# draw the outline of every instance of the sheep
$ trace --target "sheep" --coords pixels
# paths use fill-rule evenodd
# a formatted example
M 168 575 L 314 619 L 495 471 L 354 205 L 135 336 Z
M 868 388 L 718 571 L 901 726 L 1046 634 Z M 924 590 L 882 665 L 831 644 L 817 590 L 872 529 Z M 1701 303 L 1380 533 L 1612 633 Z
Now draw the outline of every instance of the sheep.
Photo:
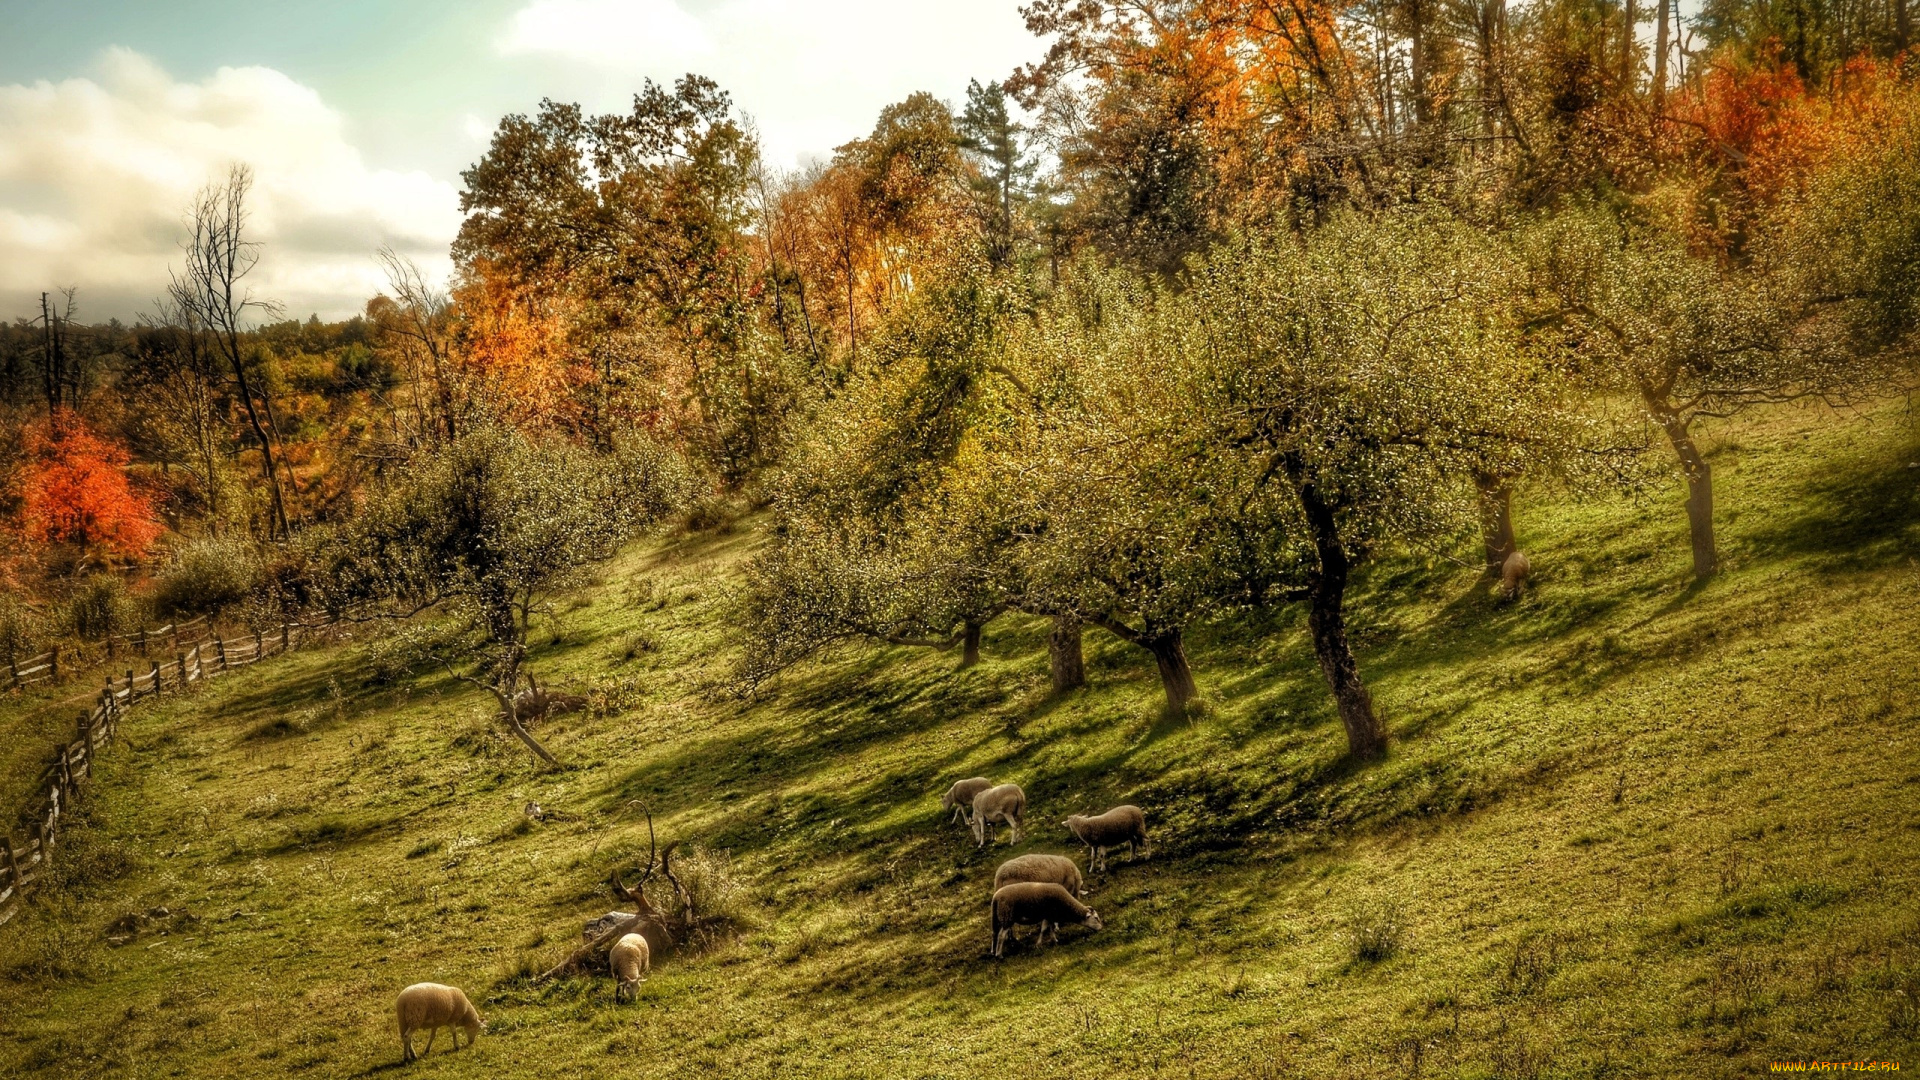
M 1034 943 L 1043 944 L 1050 935 L 1056 942 L 1058 926 L 1069 923 L 1083 925 L 1093 930 L 1103 929 L 1099 914 L 1074 898 L 1061 884 L 1049 882 L 1018 882 L 996 889 L 991 902 L 992 956 L 1002 957 L 1006 940 L 1018 925 L 1039 923 L 1039 935 Z
M 646 939 L 638 933 L 628 933 L 619 939 L 611 949 L 609 955 L 610 966 L 618 984 L 615 995 L 616 1002 L 632 999 L 645 975 L 650 970 L 650 950 Z
M 1147 842 L 1143 812 L 1135 805 L 1121 805 L 1096 816 L 1072 815 L 1062 823 L 1089 851 L 1089 871 L 1104 871 L 1106 867 L 1106 849 L 1125 843 L 1129 850 L 1129 862 L 1135 857 L 1136 843 L 1143 850 Z
M 1502 566 L 1501 593 L 1504 599 L 1508 601 L 1518 600 L 1530 575 L 1530 563 L 1525 554 L 1516 549 L 1505 560 Z
M 948 821 L 969 825 L 968 813 L 976 795 L 994 786 L 991 780 L 983 777 L 976 777 L 955 782 L 941 800 L 942 808 L 952 810 Z
M 971 827 L 978 847 L 984 847 L 993 840 L 993 825 L 996 821 L 1006 823 L 1010 829 L 1012 842 L 1019 843 L 1023 836 L 1025 797 L 1021 788 L 1014 784 L 1002 784 L 976 794 L 972 801 Z
M 415 1061 L 420 1055 L 415 1053 L 412 1042 L 413 1034 L 422 1029 L 429 1031 L 428 1044 L 421 1054 L 430 1053 L 438 1028 L 451 1027 L 456 1051 L 460 1047 L 459 1034 L 465 1031 L 469 1047 L 486 1026 L 463 991 L 457 988 L 433 983 L 420 983 L 409 986 L 400 992 L 395 1004 L 403 1046 L 403 1062 Z
M 1048 854 L 1027 854 L 1002 862 L 996 872 L 993 886 L 995 891 L 1009 884 L 1024 882 L 1054 883 L 1060 885 L 1076 897 L 1084 895 L 1082 875 L 1075 863 L 1067 857 Z

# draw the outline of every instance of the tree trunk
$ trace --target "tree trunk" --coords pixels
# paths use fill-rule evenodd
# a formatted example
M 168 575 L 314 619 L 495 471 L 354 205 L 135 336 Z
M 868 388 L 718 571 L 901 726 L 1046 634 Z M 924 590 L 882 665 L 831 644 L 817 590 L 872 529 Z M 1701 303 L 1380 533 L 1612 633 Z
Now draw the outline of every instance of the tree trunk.
M 513 734 L 532 752 L 541 759 L 556 768 L 563 768 L 562 763 L 532 736 L 519 718 L 516 705 L 511 695 L 502 695 L 494 691 L 501 702 L 503 716 Z
M 1084 662 L 1082 625 L 1079 620 L 1068 616 L 1057 616 L 1049 636 L 1049 655 L 1053 692 L 1059 693 L 1085 686 L 1087 681 Z
M 1175 719 L 1186 717 L 1190 703 L 1197 695 L 1197 689 L 1184 648 L 1182 631 L 1177 627 L 1156 632 L 1150 625 L 1148 633 L 1142 637 L 1142 643 L 1154 656 L 1165 694 L 1163 712 L 1166 717 Z
M 256 410 L 253 393 L 237 344 L 230 347 L 229 356 L 250 427 L 259 443 L 269 490 L 272 530 L 274 537 L 283 538 L 288 534 L 288 518 L 285 508 L 271 439 Z
M 1479 496 L 1482 530 L 1486 561 L 1485 574 L 1489 577 L 1500 577 L 1506 559 L 1516 548 L 1511 515 L 1512 491 L 1506 478 L 1483 472 L 1476 472 L 1474 477 Z
M 962 644 L 963 650 L 960 668 L 965 669 L 975 666 L 980 662 L 980 649 L 983 625 L 975 621 L 968 621 L 964 624 Z
M 1663 401 L 1649 400 L 1648 404 L 1676 452 L 1688 490 L 1686 507 L 1689 523 L 1694 575 L 1699 581 L 1713 576 L 1718 570 L 1717 546 L 1714 532 L 1711 469 L 1691 436 L 1688 421 Z
M 1653 82 L 1651 93 L 1654 110 L 1657 115 L 1662 110 L 1667 86 L 1667 66 L 1669 47 L 1669 20 L 1670 0 L 1656 0 L 1657 7 L 1655 55 L 1653 67 Z
M 536 739 L 521 721 L 516 700 L 518 694 L 519 672 L 523 647 L 517 639 L 506 637 L 509 644 L 494 681 L 485 684 L 468 677 L 466 681 L 479 683 L 495 696 L 504 720 L 512 733 L 535 755 L 555 768 L 564 768 L 561 762 Z M 503 630 L 514 625 L 511 607 L 489 607 L 488 625 L 495 641 L 503 640 Z M 442 662 L 450 674 L 455 674 L 450 664 Z
M 1384 755 L 1387 736 L 1374 711 L 1369 692 L 1362 681 L 1346 635 L 1344 623 L 1344 594 L 1352 566 L 1339 536 L 1337 519 L 1311 482 L 1303 482 L 1298 468 L 1289 471 L 1315 543 L 1319 567 L 1309 580 L 1309 627 L 1318 661 L 1332 693 L 1345 728 L 1351 758 L 1364 761 Z
M 1623 14 L 1625 23 L 1620 55 L 1620 83 L 1623 90 L 1630 94 L 1634 89 L 1636 80 L 1637 38 L 1637 24 L 1638 12 L 1635 0 L 1626 0 Z
M 1431 78 L 1430 47 L 1426 0 L 1411 0 L 1406 7 L 1409 27 L 1410 47 L 1410 85 L 1415 125 L 1423 129 L 1432 121 L 1432 102 L 1429 86 Z

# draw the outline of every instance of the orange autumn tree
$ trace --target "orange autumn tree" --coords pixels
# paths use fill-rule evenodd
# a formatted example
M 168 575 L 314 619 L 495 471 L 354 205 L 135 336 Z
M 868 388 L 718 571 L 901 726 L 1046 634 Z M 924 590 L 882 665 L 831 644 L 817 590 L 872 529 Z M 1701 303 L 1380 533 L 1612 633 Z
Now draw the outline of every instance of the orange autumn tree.
M 483 401 L 486 410 L 524 427 L 575 430 L 582 424 L 583 391 L 594 375 L 569 342 L 568 297 L 546 295 L 514 282 L 489 262 L 476 259 L 457 283 L 453 296 L 463 317 L 452 353 L 465 393 Z
M 1697 79 L 1677 92 L 1668 111 L 1667 151 L 1697 204 L 1691 216 L 1689 241 L 1701 250 L 1740 254 L 1758 218 L 1784 199 L 1799 193 L 1828 163 L 1862 154 L 1881 144 L 1901 122 L 1904 81 L 1897 65 L 1861 55 L 1838 67 L 1823 84 L 1809 85 L 1775 48 L 1753 60 L 1730 53 L 1716 58 Z
M 78 414 L 62 407 L 45 420 L 32 424 L 23 435 L 26 460 L 18 479 L 22 533 L 38 544 L 69 544 L 123 558 L 136 558 L 144 554 L 162 531 L 150 499 L 132 486 L 124 469 L 130 459 L 124 448 L 93 433 Z

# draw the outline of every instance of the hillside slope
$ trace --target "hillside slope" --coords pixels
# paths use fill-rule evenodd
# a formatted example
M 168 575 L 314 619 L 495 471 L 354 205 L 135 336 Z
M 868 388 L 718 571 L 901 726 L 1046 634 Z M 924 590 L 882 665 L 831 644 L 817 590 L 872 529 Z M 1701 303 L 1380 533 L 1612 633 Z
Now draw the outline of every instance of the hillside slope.
M 751 525 L 637 548 L 565 611 L 534 663 L 557 682 L 598 688 L 596 708 L 543 729 L 569 771 L 543 774 L 489 724 L 481 696 L 432 672 L 395 676 L 380 642 L 291 656 L 138 715 L 106 763 L 55 890 L 0 936 L 0 1073 L 57 1076 L 363 1076 L 399 1061 L 390 1003 L 399 986 L 428 979 L 466 986 L 492 1026 L 473 1051 L 426 1059 L 421 1075 L 511 1078 L 603 1075 L 1209 1077 L 1752 1075 L 1774 1059 L 1915 1059 L 1920 1046 L 1920 754 L 1915 662 L 1920 656 L 1920 447 L 1901 408 L 1859 416 L 1787 411 L 1722 432 L 1716 451 L 1727 573 L 1691 587 L 1678 498 L 1522 499 L 1520 529 L 1539 587 L 1519 605 L 1497 606 L 1470 569 L 1440 559 L 1402 559 L 1373 567 L 1355 613 L 1362 664 L 1396 739 L 1385 763 L 1352 769 L 1296 612 L 1208 627 L 1190 643 L 1208 713 L 1194 724 L 1157 721 L 1157 679 L 1137 649 L 1089 635 L 1090 690 L 1048 698 L 1043 625 L 1006 619 L 989 627 L 983 665 L 959 672 L 951 654 L 854 649 L 795 672 L 755 703 L 727 695 L 729 590 L 760 537 Z M 1127 800 L 1147 808 L 1153 856 L 1089 880 L 1107 929 L 989 960 L 985 900 L 1003 846 L 985 854 L 937 811 L 946 784 L 975 773 L 1022 782 L 1030 800 L 1028 849 L 1074 853 L 1059 819 Z M 581 919 L 607 910 L 606 876 L 647 854 L 646 810 L 663 838 L 687 841 L 741 933 L 659 962 L 635 1005 L 615 1006 L 605 977 L 531 986 L 526 976 L 578 940 Z M 164 904 L 170 929 L 115 948 L 103 935 L 116 916 Z M 534 825 L 521 812 L 530 800 L 560 814 Z

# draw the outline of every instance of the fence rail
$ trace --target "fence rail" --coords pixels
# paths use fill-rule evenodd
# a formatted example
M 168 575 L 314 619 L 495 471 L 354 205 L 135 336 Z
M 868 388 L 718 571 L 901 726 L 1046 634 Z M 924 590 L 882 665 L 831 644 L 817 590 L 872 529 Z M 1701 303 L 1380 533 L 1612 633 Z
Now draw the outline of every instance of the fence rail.
M 113 635 L 91 646 L 56 648 L 32 657 L 8 661 L 0 691 L 18 689 L 45 683 L 58 683 L 63 679 L 134 654 L 147 659 L 159 651 L 162 655 L 177 655 L 184 649 L 205 645 L 218 638 L 210 617 L 203 615 L 190 620 Z
M 226 640 L 209 634 L 164 662 L 151 659 L 145 672 L 129 667 L 119 679 L 109 672 L 91 708 L 78 713 L 74 739 L 57 749 L 56 757 L 38 779 L 34 800 L 18 819 L 27 821 L 27 837 L 19 842 L 9 821 L 0 842 L 0 926 L 9 921 L 18 911 L 29 888 L 48 874 L 60 831 L 61 818 L 91 772 L 96 753 L 111 743 L 123 719 L 137 702 L 169 693 L 178 693 L 195 684 L 290 650 L 315 631 L 335 626 L 341 620 L 332 617 L 317 623 L 283 623 L 277 633 L 244 635 Z M 44 667 L 57 670 L 58 661 L 49 656 Z M 13 673 L 16 686 L 21 675 L 32 673 L 26 668 Z

